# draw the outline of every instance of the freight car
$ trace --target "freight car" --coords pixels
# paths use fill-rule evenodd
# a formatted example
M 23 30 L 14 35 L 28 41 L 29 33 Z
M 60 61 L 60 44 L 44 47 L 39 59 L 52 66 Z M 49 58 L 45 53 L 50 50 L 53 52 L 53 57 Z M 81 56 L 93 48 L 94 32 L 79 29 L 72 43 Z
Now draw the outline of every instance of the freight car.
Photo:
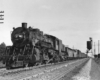
M 22 23 L 22 27 L 13 28 L 13 30 L 11 34 L 11 39 L 13 44 L 12 46 L 8 46 L 6 50 L 6 56 L 4 60 L 6 65 L 6 68 L 9 69 L 19 67 L 24 67 L 28 66 L 28 67 L 36 65 L 52 63 L 55 63 L 63 61 L 68 59 L 69 58 L 77 57 L 77 53 L 78 54 L 78 58 L 79 57 L 81 53 L 77 52 L 77 51 L 70 48 L 66 47 L 65 46 L 62 42 L 61 40 L 54 36 L 46 34 L 43 34 L 43 32 L 36 28 L 32 28 L 32 27 L 27 28 L 27 23 Z
M 72 49 L 68 47 L 64 47 L 66 48 L 67 58 L 67 60 L 78 59 L 86 58 L 88 56 L 86 54 L 81 52 L 80 50 L 76 49 Z
M 76 51 L 75 50 L 68 47 L 66 47 L 66 49 L 68 53 L 68 59 L 73 59 L 75 54 L 76 54 Z
M 83 53 L 79 50 L 77 50 L 77 57 L 82 58 L 86 58 L 87 56 L 87 54 Z

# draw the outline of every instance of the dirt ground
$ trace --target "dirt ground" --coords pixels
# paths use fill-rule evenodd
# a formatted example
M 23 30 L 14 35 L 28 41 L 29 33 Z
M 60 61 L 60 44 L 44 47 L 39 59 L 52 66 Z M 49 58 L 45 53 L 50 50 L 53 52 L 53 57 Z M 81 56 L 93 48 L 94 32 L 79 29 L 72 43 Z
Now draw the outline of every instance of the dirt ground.
M 100 58 L 95 58 L 94 60 L 96 63 L 100 65 Z
M 89 80 L 100 80 L 100 59 L 92 59 L 91 65 L 90 78 Z M 71 78 L 77 74 L 79 74 L 79 71 L 84 67 L 86 63 L 83 64 L 78 67 L 77 67 L 71 71 L 71 72 L 67 74 L 63 77 L 60 79 L 58 80 L 74 80 Z M 80 78 L 80 80 L 81 80 L 81 79 Z M 83 80 L 84 80 L 84 79 L 83 78 Z
M 78 74 L 81 69 L 85 66 L 86 62 L 82 64 L 75 68 L 63 77 L 58 80 L 73 80 L 72 77 L 77 74 Z M 70 66 L 67 67 L 70 68 Z

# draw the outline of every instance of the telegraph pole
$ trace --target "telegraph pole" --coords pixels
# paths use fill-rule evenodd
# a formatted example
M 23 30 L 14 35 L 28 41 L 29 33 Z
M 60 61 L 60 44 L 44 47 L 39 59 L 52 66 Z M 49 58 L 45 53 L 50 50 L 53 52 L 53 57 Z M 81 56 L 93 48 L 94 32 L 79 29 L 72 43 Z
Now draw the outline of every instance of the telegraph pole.
M 98 41 L 98 55 L 99 53 L 99 39 Z
M 94 41 L 94 43 L 94 56 L 96 52 L 95 43 Z
M 93 56 L 93 41 L 91 37 L 88 39 L 90 39 L 91 47 L 91 52 Z

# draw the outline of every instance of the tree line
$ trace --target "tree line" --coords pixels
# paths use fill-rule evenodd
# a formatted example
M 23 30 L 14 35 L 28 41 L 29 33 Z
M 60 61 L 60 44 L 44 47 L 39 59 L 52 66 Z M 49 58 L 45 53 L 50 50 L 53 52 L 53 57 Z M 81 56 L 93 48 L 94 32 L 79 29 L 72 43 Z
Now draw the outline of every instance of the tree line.
M 5 56 L 6 45 L 3 41 L 0 45 L 0 61 L 4 60 L 3 59 L 4 54 Z

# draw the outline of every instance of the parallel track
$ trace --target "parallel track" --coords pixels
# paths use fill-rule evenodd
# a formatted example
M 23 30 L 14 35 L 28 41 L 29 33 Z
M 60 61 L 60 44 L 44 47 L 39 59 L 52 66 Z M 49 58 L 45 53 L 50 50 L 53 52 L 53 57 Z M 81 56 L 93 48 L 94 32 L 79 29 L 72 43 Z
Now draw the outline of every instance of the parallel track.
M 73 60 L 70 61 L 66 61 L 53 64 L 49 64 L 37 66 L 24 68 L 14 69 L 10 70 L 6 70 L 6 68 L 1 68 L 0 71 L 0 76 L 5 76 L 15 74 L 22 73 L 28 71 L 30 71 L 34 69 L 34 70 L 40 68 L 38 69 L 44 68 L 48 67 L 46 68 L 52 68 L 52 66 L 58 66 L 59 65 L 60 67 L 61 64 L 68 63 L 72 62 Z M 76 59 L 75 61 L 77 61 Z

